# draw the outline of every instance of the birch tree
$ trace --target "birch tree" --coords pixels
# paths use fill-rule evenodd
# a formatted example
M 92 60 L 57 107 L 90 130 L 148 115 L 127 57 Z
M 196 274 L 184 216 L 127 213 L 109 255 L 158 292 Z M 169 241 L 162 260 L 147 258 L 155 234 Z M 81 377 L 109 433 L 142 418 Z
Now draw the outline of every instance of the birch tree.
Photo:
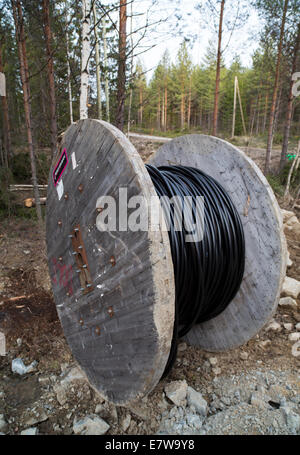
M 90 63 L 90 54 L 91 50 L 90 41 L 90 24 L 91 8 L 91 4 L 90 0 L 82 0 L 82 39 L 81 62 L 81 81 L 80 104 L 80 119 L 88 119 L 88 97 L 89 85 Z
M 110 109 L 109 88 L 108 73 L 107 69 L 108 67 L 107 50 L 107 46 L 106 29 L 106 22 L 105 15 L 102 20 L 103 36 L 103 43 L 104 63 L 104 69 L 105 89 L 106 110 L 106 118 L 107 122 L 110 122 Z
M 69 36 L 69 32 L 68 28 L 69 28 L 68 7 L 68 1 L 66 0 L 65 3 L 65 11 L 66 31 L 66 49 L 67 53 L 66 58 L 67 67 L 68 87 L 69 107 L 70 118 L 70 122 L 71 124 L 74 122 L 73 117 L 73 112 L 72 91 L 71 77 L 70 58 L 70 53 Z
M 94 0 L 93 7 L 94 24 L 95 42 L 96 66 L 96 70 L 97 92 L 97 99 L 98 113 L 98 117 L 101 121 L 102 117 L 102 112 L 101 91 L 101 82 L 100 61 L 100 53 L 99 38 L 98 27 L 97 14 L 95 2 Z

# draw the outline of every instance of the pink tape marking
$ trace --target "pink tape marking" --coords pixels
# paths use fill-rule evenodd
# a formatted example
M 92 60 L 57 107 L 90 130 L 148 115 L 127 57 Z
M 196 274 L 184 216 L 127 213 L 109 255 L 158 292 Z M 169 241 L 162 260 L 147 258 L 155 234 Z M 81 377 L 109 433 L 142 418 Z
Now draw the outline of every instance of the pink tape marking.
M 59 160 L 58 159 L 58 163 L 55 168 L 53 172 L 53 178 L 54 186 L 56 187 L 59 182 L 66 167 L 69 161 L 68 160 L 67 154 L 66 152 L 66 148 L 65 148 L 62 153 Z M 63 156 L 64 154 L 66 158 L 66 162 L 65 165 L 61 171 L 61 172 L 57 181 L 55 183 L 55 174 L 56 170 L 58 167 L 60 163 Z

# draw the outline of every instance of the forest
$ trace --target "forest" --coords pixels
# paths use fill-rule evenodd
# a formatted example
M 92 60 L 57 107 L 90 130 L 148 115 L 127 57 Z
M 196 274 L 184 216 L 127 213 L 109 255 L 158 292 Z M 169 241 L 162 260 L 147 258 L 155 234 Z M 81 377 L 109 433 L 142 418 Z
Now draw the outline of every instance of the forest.
M 299 56 L 300 38 L 300 0 L 252 0 L 251 5 L 260 18 L 263 25 L 255 36 L 256 48 L 251 57 L 251 65 L 245 66 L 241 63 L 241 54 L 234 54 L 230 64 L 225 63 L 224 50 L 232 43 L 224 39 L 224 29 L 232 33 L 248 20 L 249 14 L 243 0 L 211 0 L 194 5 L 199 14 L 205 16 L 208 24 L 215 22 L 215 33 L 210 40 L 200 64 L 195 64 L 192 58 L 188 24 L 181 13 L 185 2 L 179 0 L 159 17 L 160 0 L 141 2 L 136 0 L 107 2 L 85 0 L 74 2 L 67 0 L 0 0 L 0 73 L 4 73 L 6 80 L 6 94 L 1 97 L 0 142 L 1 187 L 0 202 L 2 212 L 12 205 L 6 190 L 11 183 L 46 184 L 50 158 L 55 152 L 57 137 L 72 123 L 81 118 L 99 118 L 112 123 L 127 134 L 134 132 L 168 136 L 196 133 L 209 134 L 229 140 L 237 145 L 261 147 L 264 161 L 264 172 L 275 185 L 282 170 L 286 179 L 287 169 L 297 157 L 297 142 L 300 136 Z M 183 38 L 176 56 L 171 58 L 168 48 L 154 66 L 151 75 L 145 65 L 148 50 L 156 46 L 155 31 L 165 28 Z M 272 165 L 272 151 L 274 147 L 281 148 L 280 162 Z

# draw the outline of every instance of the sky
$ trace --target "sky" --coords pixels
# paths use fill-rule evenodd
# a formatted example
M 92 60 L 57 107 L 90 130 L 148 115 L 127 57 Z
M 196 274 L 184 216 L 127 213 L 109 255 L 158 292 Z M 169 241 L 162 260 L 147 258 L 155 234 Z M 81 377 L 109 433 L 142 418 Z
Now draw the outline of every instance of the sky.
M 220 5 L 216 11 L 209 10 L 209 4 L 215 4 L 216 2 L 202 0 L 202 9 L 197 11 L 196 7 L 201 0 L 132 0 L 128 0 L 127 13 L 130 17 L 132 10 L 134 17 L 132 26 L 134 31 L 144 27 L 148 17 L 150 26 L 145 37 L 135 51 L 135 62 L 138 57 L 142 61 L 148 81 L 150 79 L 155 68 L 161 59 L 165 51 L 169 50 L 171 61 L 175 61 L 178 50 L 184 38 L 189 39 L 188 48 L 194 64 L 201 64 L 212 38 L 216 49 L 217 42 Z M 254 8 L 250 8 L 248 0 L 226 0 L 224 15 L 223 48 L 224 52 L 223 57 L 226 65 L 230 65 L 236 55 L 239 55 L 241 61 L 244 66 L 250 66 L 253 53 L 258 45 L 257 34 L 263 25 Z M 243 21 L 238 28 L 232 33 L 231 26 L 238 16 L 247 10 L 249 15 L 247 20 Z M 133 33 L 135 44 L 143 29 L 138 33 Z M 127 32 L 130 35 L 131 22 L 128 17 Z M 117 12 L 114 20 L 118 20 Z M 176 19 L 179 14 L 181 19 Z

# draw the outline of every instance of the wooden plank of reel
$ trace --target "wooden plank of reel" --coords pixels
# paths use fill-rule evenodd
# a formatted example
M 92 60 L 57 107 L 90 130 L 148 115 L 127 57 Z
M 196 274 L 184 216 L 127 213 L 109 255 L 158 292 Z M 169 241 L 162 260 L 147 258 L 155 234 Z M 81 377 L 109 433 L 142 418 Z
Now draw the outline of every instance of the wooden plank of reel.
M 105 208 L 98 204 L 103 195 L 113 197 L 121 210 L 124 202 L 119 193 L 120 188 L 127 189 L 127 201 L 133 196 L 142 195 L 149 205 L 156 194 L 152 181 L 139 155 L 125 136 L 113 126 L 103 121 L 87 119 L 71 125 L 63 136 L 50 172 L 47 201 L 47 240 L 48 260 L 55 302 L 66 338 L 76 359 L 93 387 L 105 398 L 119 405 L 126 405 L 145 396 L 157 385 L 164 371 L 170 350 L 173 333 L 175 296 L 174 274 L 169 239 L 163 221 L 156 231 L 118 230 L 119 214 L 117 209 L 117 228 L 113 231 L 102 232 L 97 227 L 97 217 Z M 244 154 L 229 144 L 211 137 L 194 135 L 177 139 L 162 146 L 152 160 L 153 164 L 184 164 L 198 167 L 219 180 L 229 192 L 240 212 L 246 232 L 246 248 L 251 250 L 250 242 L 254 241 L 253 251 L 247 255 L 246 268 L 241 288 L 228 313 L 204 324 L 196 325 L 186 337 L 190 343 L 211 350 L 223 350 L 246 343 L 268 321 L 276 308 L 285 269 L 285 245 L 280 214 L 275 198 L 260 172 Z M 258 279 L 263 267 L 267 267 L 266 278 Z M 269 296 L 265 287 L 269 279 Z M 271 218 L 266 221 L 260 218 L 265 215 Z M 231 184 L 228 176 L 232 172 Z M 247 190 L 241 191 L 241 184 Z M 267 266 L 273 260 L 274 266 Z M 259 261 L 255 266 L 257 256 Z

